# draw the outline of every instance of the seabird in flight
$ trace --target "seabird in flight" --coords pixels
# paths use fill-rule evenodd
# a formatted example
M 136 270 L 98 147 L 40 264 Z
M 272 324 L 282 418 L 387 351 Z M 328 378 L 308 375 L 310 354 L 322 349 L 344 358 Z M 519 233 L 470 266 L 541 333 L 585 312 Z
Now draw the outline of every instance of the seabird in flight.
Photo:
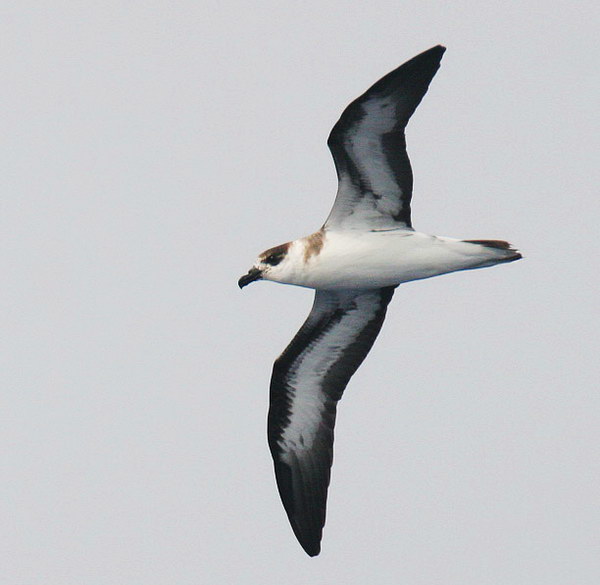
M 268 417 L 268 440 L 273 459 L 278 489 L 294 533 L 308 555 L 319 555 L 333 454 L 334 427 L 337 405 L 347 384 L 370 350 L 383 324 L 387 306 L 398 284 L 457 271 L 486 267 L 518 260 L 522 255 L 507 242 L 498 240 L 462 240 L 419 233 L 412 228 L 410 206 L 413 178 L 406 147 L 404 130 L 439 67 L 445 48 L 436 46 L 415 57 L 382 78 L 345 109 L 329 136 L 328 145 L 333 155 L 339 183 L 334 205 L 322 228 L 311 235 L 274 247 L 260 254 L 253 266 L 239 281 L 240 288 L 260 279 L 316 289 L 314 303 L 307 319 L 291 342 L 274 364 L 270 388 L 270 405 Z

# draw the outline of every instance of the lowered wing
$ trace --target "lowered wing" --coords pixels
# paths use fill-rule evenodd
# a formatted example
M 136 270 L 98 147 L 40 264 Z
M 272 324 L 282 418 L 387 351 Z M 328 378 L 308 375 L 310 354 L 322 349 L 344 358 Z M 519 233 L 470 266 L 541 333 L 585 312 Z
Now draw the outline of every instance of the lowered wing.
M 306 552 L 311 556 L 319 554 L 322 530 L 325 523 L 326 501 L 333 455 L 333 444 L 336 407 L 348 382 L 370 350 L 382 326 L 388 304 L 392 297 L 395 286 L 365 291 L 329 291 L 317 290 L 311 313 L 288 347 L 275 362 L 270 387 L 270 406 L 268 418 L 268 440 L 274 462 L 276 479 L 280 495 L 295 535 Z

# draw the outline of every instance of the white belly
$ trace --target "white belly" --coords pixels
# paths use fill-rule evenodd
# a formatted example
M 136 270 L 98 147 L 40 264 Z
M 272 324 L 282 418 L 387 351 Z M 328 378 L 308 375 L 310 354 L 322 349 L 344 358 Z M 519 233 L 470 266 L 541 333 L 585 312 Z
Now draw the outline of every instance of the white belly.
M 312 288 L 327 289 L 377 288 L 430 277 L 455 271 L 490 266 L 502 260 L 500 251 L 450 238 L 437 237 L 406 230 L 375 232 L 327 232 L 324 244 L 319 253 L 306 258 L 298 251 L 297 268 L 284 282 Z

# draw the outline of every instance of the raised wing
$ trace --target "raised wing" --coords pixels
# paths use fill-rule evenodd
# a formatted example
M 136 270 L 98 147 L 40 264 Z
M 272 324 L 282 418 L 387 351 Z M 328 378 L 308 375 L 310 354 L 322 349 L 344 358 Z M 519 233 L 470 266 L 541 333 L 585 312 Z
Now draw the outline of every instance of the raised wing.
M 327 291 L 317 290 L 312 310 L 304 324 L 284 352 L 275 362 L 270 386 L 270 406 L 268 418 L 268 440 L 274 463 L 278 489 L 293 530 L 304 550 L 311 556 L 318 555 L 326 511 L 326 501 L 333 455 L 333 444 L 336 407 L 349 380 L 369 352 L 382 326 L 388 304 L 392 297 L 395 286 L 365 291 Z
M 332 209 L 324 227 L 328 229 L 372 229 L 411 228 L 410 200 L 412 195 L 413 177 L 407 152 L 404 132 L 405 126 L 426 92 L 431 81 L 439 67 L 445 48 L 441 46 L 436 46 L 420 54 L 385 76 L 347 107 L 334 127 L 328 139 L 328 144 L 334 159 L 339 182 L 337 195 Z

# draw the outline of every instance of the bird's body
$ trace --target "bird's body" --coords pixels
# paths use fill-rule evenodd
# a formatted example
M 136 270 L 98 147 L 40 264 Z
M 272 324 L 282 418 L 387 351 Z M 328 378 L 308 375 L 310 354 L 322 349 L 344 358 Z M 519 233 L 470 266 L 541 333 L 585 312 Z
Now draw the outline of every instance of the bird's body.
M 285 259 L 279 266 L 280 270 L 264 276 L 265 280 L 323 290 L 358 289 L 380 288 L 457 271 L 485 267 L 514 259 L 517 252 L 503 242 L 491 241 L 487 244 L 476 241 L 468 241 L 445 237 L 433 236 L 403 228 L 368 231 L 349 231 L 325 230 L 290 243 Z
M 335 161 L 339 185 L 333 208 L 323 227 L 309 236 L 274 247 L 260 254 L 253 267 L 238 280 L 240 288 L 256 280 L 266 280 L 316 289 L 314 304 L 306 321 L 274 365 L 271 379 L 268 436 L 279 492 L 295 535 L 306 552 L 312 556 L 319 554 L 333 454 L 333 434 L 337 405 L 348 382 L 371 348 L 382 326 L 388 305 L 398 284 L 452 272 L 490 266 L 520 259 L 520 253 L 503 240 L 465 240 L 427 235 L 413 230 L 411 220 L 412 172 L 406 149 L 404 129 L 436 72 L 445 49 L 439 45 L 417 56 L 384 77 L 348 106 L 331 132 L 328 143 Z

